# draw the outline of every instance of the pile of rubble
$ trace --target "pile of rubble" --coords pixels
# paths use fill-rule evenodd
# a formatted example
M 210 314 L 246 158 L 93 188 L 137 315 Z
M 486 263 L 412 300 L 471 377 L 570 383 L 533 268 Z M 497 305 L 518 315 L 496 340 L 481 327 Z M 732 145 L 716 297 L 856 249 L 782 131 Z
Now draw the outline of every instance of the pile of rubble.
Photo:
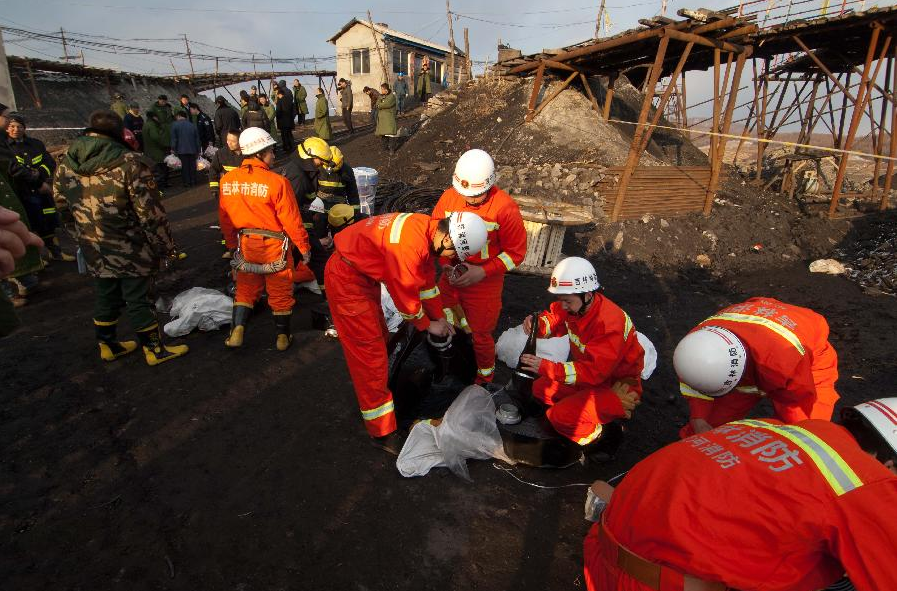
M 558 201 L 590 207 L 594 205 L 596 188 L 606 177 L 606 167 L 592 163 L 552 164 L 541 164 L 536 163 L 517 166 L 500 165 L 498 169 L 498 182 L 501 187 L 514 194 L 523 195 L 542 194 L 549 193 Z M 599 216 L 603 214 L 600 208 L 595 208 L 594 215 Z
M 873 235 L 858 241 L 851 245 L 850 249 L 842 249 L 835 251 L 836 257 L 845 263 L 847 277 L 861 286 L 865 292 L 871 295 L 897 295 L 897 228 L 893 222 L 879 225 Z

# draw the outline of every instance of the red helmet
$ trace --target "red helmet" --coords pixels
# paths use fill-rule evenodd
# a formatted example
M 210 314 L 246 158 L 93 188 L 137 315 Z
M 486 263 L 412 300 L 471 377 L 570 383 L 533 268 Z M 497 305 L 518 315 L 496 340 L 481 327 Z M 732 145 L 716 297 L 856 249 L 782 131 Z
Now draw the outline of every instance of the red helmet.
M 140 147 L 136 137 L 133 132 L 129 129 L 125 128 L 123 134 L 123 138 L 125 143 L 129 146 L 135 151 L 139 151 Z

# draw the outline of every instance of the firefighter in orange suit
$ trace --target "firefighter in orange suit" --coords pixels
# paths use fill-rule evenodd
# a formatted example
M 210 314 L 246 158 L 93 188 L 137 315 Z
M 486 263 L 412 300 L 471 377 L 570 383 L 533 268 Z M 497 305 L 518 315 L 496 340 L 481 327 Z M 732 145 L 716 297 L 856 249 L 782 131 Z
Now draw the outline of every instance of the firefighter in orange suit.
M 774 419 L 736 421 L 667 446 L 638 463 L 615 490 L 603 481 L 593 483 L 586 505 L 586 518 L 595 522 L 584 542 L 585 580 L 588 591 L 762 591 L 817 591 L 824 588 L 874 591 L 897 590 L 897 521 L 894 517 L 897 495 L 897 398 L 887 398 L 844 409 L 841 425 L 821 420 L 805 420 L 790 426 Z
M 522 217 L 516 203 L 506 192 L 495 186 L 495 167 L 492 158 L 484 150 L 474 149 L 466 152 L 459 158 L 454 171 L 452 186 L 442 194 L 432 213 L 433 219 L 442 219 L 454 212 L 465 211 L 475 213 L 485 221 L 488 229 L 488 243 L 481 251 L 473 254 L 465 260 L 466 272 L 456 275 L 448 272 L 450 259 L 444 256 L 440 261 L 444 270 L 439 285 L 447 311 L 459 304 L 470 330 L 478 369 L 476 383 L 488 383 L 493 380 L 495 368 L 495 346 L 493 335 L 501 309 L 504 275 L 522 263 L 526 255 L 527 239 Z M 464 322 L 450 317 L 450 321 Z
M 434 220 L 423 214 L 395 213 L 373 217 L 345 228 L 334 237 L 335 249 L 325 268 L 325 282 L 332 319 L 339 336 L 364 421 L 372 442 L 377 447 L 398 455 L 403 442 L 397 428 L 392 395 L 387 386 L 388 362 L 386 345 L 388 334 L 380 302 L 380 283 L 385 284 L 399 313 L 417 328 L 441 337 L 455 332 L 445 318 L 439 291 L 435 283 L 434 257 L 442 255 L 457 256 L 462 260 L 485 245 L 487 228 L 481 218 L 471 213 L 457 213 L 446 219 Z
M 276 348 L 284 352 L 292 342 L 290 323 L 294 304 L 293 291 L 293 264 L 290 242 L 299 250 L 306 262 L 310 254 L 309 240 L 291 187 L 287 179 L 269 170 L 274 158 L 275 140 L 265 131 L 259 128 L 248 128 L 240 134 L 240 149 L 245 158 L 240 167 L 225 174 L 220 181 L 219 218 L 227 249 L 236 249 L 231 264 L 236 271 L 236 285 L 231 332 L 225 344 L 233 348 L 242 346 L 245 328 L 251 311 L 263 290 L 267 289 L 268 303 L 273 312 L 277 331 Z
M 679 343 L 674 354 L 674 364 L 680 383 L 680 391 L 688 399 L 691 419 L 679 434 L 685 437 L 743 417 L 765 396 L 772 402 L 777 418 L 789 424 L 808 419 L 830 420 L 838 396 L 834 385 L 838 377 L 836 352 L 828 341 L 829 328 L 825 318 L 811 310 L 768 298 L 753 298 L 721 310 L 701 323 Z
M 568 257 L 559 263 L 552 272 L 549 290 L 559 299 L 537 318 L 527 317 L 523 329 L 528 335 L 535 329 L 539 338 L 569 336 L 572 361 L 555 362 L 525 353 L 520 359 L 524 368 L 539 375 L 532 387 L 534 397 L 550 407 L 545 414 L 557 432 L 580 445 L 588 445 L 602 436 L 602 426 L 616 419 L 629 418 L 642 394 L 641 374 L 644 363 L 644 351 L 638 340 L 636 331 L 628 314 L 602 294 L 596 271 L 590 262 L 580 257 Z

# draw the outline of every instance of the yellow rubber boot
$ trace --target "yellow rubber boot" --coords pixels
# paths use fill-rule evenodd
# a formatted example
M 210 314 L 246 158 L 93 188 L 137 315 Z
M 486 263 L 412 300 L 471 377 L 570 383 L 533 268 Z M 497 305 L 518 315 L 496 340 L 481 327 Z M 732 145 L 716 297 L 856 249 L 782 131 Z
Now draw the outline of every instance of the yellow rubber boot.
M 154 324 L 153 326 L 138 332 L 138 336 L 142 345 L 147 365 L 154 366 L 187 354 L 189 347 L 185 345 L 177 345 L 169 346 L 164 344 L 158 324 Z
M 242 346 L 244 338 L 245 328 L 249 318 L 252 308 L 242 303 L 236 303 L 233 308 L 231 330 L 229 336 L 225 342 L 226 347 L 237 348 Z
M 106 321 L 94 320 L 96 335 L 100 352 L 100 356 L 103 361 L 111 362 L 118 358 L 128 354 L 136 350 L 139 344 L 134 341 L 117 341 L 117 321 Z
M 274 313 L 274 319 L 277 332 L 276 347 L 278 351 L 286 351 L 290 346 L 292 342 L 291 326 L 292 311 L 285 312 L 287 313 L 277 312 Z

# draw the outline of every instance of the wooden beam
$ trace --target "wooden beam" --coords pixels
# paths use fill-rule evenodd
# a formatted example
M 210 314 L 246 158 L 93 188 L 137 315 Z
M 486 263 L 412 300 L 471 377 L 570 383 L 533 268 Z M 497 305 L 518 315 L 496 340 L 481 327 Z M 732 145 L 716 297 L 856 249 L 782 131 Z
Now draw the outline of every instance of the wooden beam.
M 536 102 L 542 85 L 545 67 L 544 62 L 539 64 L 533 84 L 533 88 L 528 106 L 527 113 L 525 117 L 525 121 L 531 121 L 534 115 Z
M 597 103 L 597 101 L 591 89 L 587 78 L 584 74 L 580 73 L 579 76 L 588 97 L 592 105 L 592 109 L 597 113 L 599 113 L 600 109 Z
M 865 109 L 865 102 L 869 95 L 869 81 L 876 79 L 881 62 L 891 42 L 891 36 L 886 37 L 883 50 L 874 74 L 870 78 L 870 72 L 874 58 L 881 29 L 874 26 L 867 50 L 867 54 L 860 85 L 857 92 L 857 100 L 855 104 L 847 137 L 843 147 L 847 152 L 851 149 L 859 123 Z M 840 160 L 828 213 L 830 218 L 835 216 L 838 205 L 849 158 L 848 154 L 844 152 Z
M 603 108 L 602 116 L 605 121 L 609 120 L 610 113 L 613 97 L 615 92 L 614 87 L 620 73 L 616 72 L 609 76 L 605 101 Z
M 880 211 L 885 211 L 888 207 L 888 203 L 891 189 L 895 163 L 894 159 L 897 154 L 897 104 L 892 100 L 891 111 L 892 115 L 890 133 L 889 159 L 885 173 L 886 177 L 883 193 L 879 207 Z M 892 81 L 891 92 L 893 96 L 897 90 L 897 73 L 896 71 Z M 892 59 L 897 60 L 897 46 L 894 49 L 894 56 Z
M 25 64 L 27 73 L 30 81 L 32 93 L 35 103 L 36 109 L 42 109 L 42 102 L 39 95 L 37 88 L 30 61 L 26 61 Z M 107 85 L 108 83 L 108 73 L 107 75 Z
M 647 120 L 649 110 L 652 103 L 653 93 L 649 94 L 645 93 L 642 106 L 636 126 L 625 166 L 618 185 L 617 193 L 611 216 L 611 221 L 617 221 L 622 210 L 627 187 L 641 156 L 637 150 L 640 144 L 640 139 L 643 132 L 643 127 Z M 649 86 L 653 89 L 656 85 L 659 78 L 670 37 L 663 35 L 660 40 L 651 73 L 651 82 Z
M 582 75 L 577 72 L 573 72 L 553 93 L 542 101 L 529 120 L 531 121 L 555 98 L 572 82 L 575 77 Z
M 669 30 L 665 34 L 674 39 L 685 42 L 691 42 L 711 48 L 724 50 L 733 53 L 741 53 L 745 51 L 745 47 L 713 38 L 708 38 L 692 33 L 688 33 L 675 30 Z
M 582 57 L 605 50 L 610 49 L 643 40 L 661 36 L 665 28 L 658 28 L 641 31 L 630 35 L 626 35 L 558 54 L 553 57 L 553 61 L 562 62 Z M 512 68 L 508 73 L 511 74 L 518 74 L 536 69 L 540 64 L 537 62 L 530 62 Z
M 661 96 L 650 123 L 643 133 L 638 153 L 640 154 L 646 150 L 654 130 L 658 123 L 663 113 L 664 108 L 675 87 L 678 78 L 695 43 L 689 42 L 684 49 L 676 66 L 672 74 L 670 82 L 664 92 Z
M 856 98 L 851 95 L 848 89 L 844 87 L 830 69 L 826 67 L 824 63 L 813 53 L 796 34 L 791 37 L 804 52 L 835 84 L 852 102 L 856 103 Z

